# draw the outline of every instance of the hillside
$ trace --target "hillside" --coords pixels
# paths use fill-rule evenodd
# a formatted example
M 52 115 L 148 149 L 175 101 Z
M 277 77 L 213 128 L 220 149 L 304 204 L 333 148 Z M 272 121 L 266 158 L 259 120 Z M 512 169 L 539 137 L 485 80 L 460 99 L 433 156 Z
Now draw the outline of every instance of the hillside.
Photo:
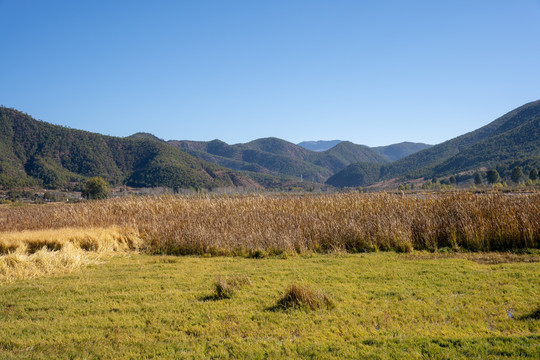
M 138 132 L 136 133 L 131 135 L 126 138 L 138 140 L 154 140 L 162 142 L 164 142 L 166 141 L 150 133 L 142 132 Z
M 10 108 L 0 107 L 0 186 L 7 187 L 32 185 L 53 188 L 72 188 L 87 177 L 100 176 L 113 185 L 122 184 L 138 187 L 150 187 L 165 186 L 173 188 L 207 188 L 240 185 L 245 186 L 256 185 L 252 180 L 242 175 L 191 156 L 162 142 L 150 139 L 117 138 L 79 130 L 70 129 L 36 120 L 21 112 Z
M 372 149 L 385 157 L 390 161 L 396 161 L 407 156 L 415 153 L 422 150 L 432 147 L 432 145 L 421 143 L 405 142 L 394 144 L 385 146 L 373 147 Z
M 383 163 L 389 162 L 384 157 L 366 146 L 358 145 L 348 142 L 342 142 L 330 149 L 322 152 L 315 152 L 278 138 L 262 138 L 247 143 L 230 145 L 220 140 L 215 140 L 208 142 L 170 140 L 168 143 L 194 156 L 235 170 L 277 175 L 292 176 L 315 182 L 323 182 L 336 172 L 353 163 L 361 161 Z
M 444 176 L 470 170 L 474 170 L 484 167 L 498 167 L 503 169 L 515 166 L 537 166 L 540 162 L 540 100 L 524 105 L 502 116 L 484 127 L 413 154 L 392 163 L 379 168 L 371 165 L 359 164 L 335 175 L 330 182 L 340 182 L 341 177 L 353 178 L 356 171 L 358 181 L 347 186 L 367 185 L 376 181 L 367 182 L 363 179 L 373 179 L 382 180 L 400 177 L 412 178 L 421 177 Z M 365 165 L 365 169 L 360 170 Z

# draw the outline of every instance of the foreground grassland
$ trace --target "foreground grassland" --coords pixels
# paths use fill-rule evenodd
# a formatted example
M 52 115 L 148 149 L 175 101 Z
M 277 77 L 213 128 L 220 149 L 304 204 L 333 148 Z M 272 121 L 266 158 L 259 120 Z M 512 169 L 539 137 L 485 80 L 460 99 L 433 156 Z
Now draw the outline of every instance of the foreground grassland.
M 465 359 L 540 358 L 540 267 L 538 262 L 521 262 L 539 260 L 535 255 L 404 253 L 387 252 L 363 254 L 332 254 L 259 259 L 235 257 L 182 257 L 137 255 L 110 258 L 103 263 L 68 274 L 18 281 L 0 286 L 0 359 L 69 359 L 216 358 L 350 358 L 367 357 L 377 359 L 461 358 Z M 332 309 L 281 309 L 275 305 L 291 283 L 306 284 L 330 297 L 336 306 Z M 214 286 L 218 277 L 239 276 L 250 280 L 228 299 L 217 299 Z

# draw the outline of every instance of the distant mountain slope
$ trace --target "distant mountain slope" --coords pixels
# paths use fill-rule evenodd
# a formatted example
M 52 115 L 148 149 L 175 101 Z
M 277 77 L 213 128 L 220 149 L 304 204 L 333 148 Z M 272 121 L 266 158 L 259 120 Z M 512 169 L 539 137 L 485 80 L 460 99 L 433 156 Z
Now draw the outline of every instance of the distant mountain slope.
M 0 186 L 39 185 L 54 188 L 69 186 L 87 177 L 100 176 L 113 184 L 127 183 L 127 185 L 145 187 L 166 186 L 171 188 L 202 187 L 210 188 L 218 186 L 255 185 L 252 180 L 232 171 L 193 157 L 162 142 L 154 140 L 111 137 L 79 130 L 70 129 L 36 120 L 21 112 L 10 108 L 0 107 Z
M 523 165 L 540 163 L 540 100 L 524 105 L 506 114 L 487 125 L 479 129 L 413 154 L 377 169 L 370 165 L 358 173 L 358 182 L 354 186 L 370 184 L 361 179 L 372 179 L 378 174 L 378 180 L 388 179 L 405 176 L 410 178 L 419 177 L 443 176 L 467 170 L 473 170 L 482 167 L 494 167 L 498 165 L 506 165 L 519 164 Z M 341 174 L 337 173 L 332 181 L 346 174 L 349 179 L 353 177 L 353 173 L 361 168 L 361 164 Z M 370 175 L 366 177 L 364 173 L 371 171 Z
M 335 173 L 352 164 L 360 162 L 370 162 L 383 164 L 389 162 L 385 157 L 379 154 L 367 146 L 354 144 L 348 141 L 343 141 L 330 149 L 322 152 L 311 153 L 309 160 L 313 163 L 328 169 Z
M 317 141 L 304 141 L 297 144 L 299 146 L 309 150 L 318 152 L 327 150 L 335 146 L 341 142 L 343 141 L 341 140 L 319 140 Z
M 323 182 L 335 172 L 340 170 L 350 164 L 360 161 L 368 161 L 384 163 L 389 162 L 384 157 L 366 146 L 356 145 L 349 142 L 343 142 L 330 149 L 323 152 L 315 152 L 278 138 L 262 138 L 243 144 L 229 145 L 219 140 L 215 140 L 208 142 L 184 141 L 169 141 L 170 144 L 202 159 L 236 170 L 250 171 L 278 175 L 292 176 L 315 182 Z
M 154 140 L 162 142 L 164 142 L 166 141 L 150 133 L 142 132 L 138 132 L 136 133 L 131 135 L 127 137 L 126 138 L 138 140 Z
M 433 173 L 425 168 L 434 167 L 438 164 L 454 156 L 472 146 L 497 134 L 499 134 L 530 120 L 540 116 L 540 99 L 539 101 L 528 103 L 504 115 L 490 123 L 478 129 L 411 155 L 395 162 L 384 170 L 384 178 L 390 178 L 409 174 L 412 176 L 421 176 Z
M 391 161 L 396 161 L 407 156 L 415 153 L 422 150 L 432 147 L 432 145 L 421 143 L 405 142 L 394 144 L 384 146 L 375 147 L 371 148 Z
M 380 176 L 380 172 L 382 165 L 377 163 L 363 162 L 354 164 L 348 166 L 341 171 L 335 174 L 326 181 L 326 184 L 338 187 L 352 187 L 361 186 L 377 182 Z
M 287 141 L 278 138 L 272 137 L 267 138 L 262 138 L 254 140 L 242 145 L 246 147 L 246 148 L 263 151 L 269 153 L 281 156 L 291 157 L 299 159 L 304 160 L 310 156 L 312 152 L 297 145 Z

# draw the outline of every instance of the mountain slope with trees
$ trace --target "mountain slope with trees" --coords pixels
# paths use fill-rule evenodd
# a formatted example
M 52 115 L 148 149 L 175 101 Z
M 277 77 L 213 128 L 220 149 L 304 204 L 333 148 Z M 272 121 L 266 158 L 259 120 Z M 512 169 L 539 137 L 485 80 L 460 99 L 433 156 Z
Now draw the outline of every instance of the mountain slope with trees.
M 364 186 L 377 181 L 400 177 L 409 178 L 443 176 L 484 167 L 510 167 L 517 164 L 521 166 L 536 166 L 540 161 L 540 100 L 524 105 L 504 115 L 485 126 L 476 130 L 413 154 L 387 165 L 376 167 L 364 164 L 359 164 L 333 176 L 329 182 L 339 183 L 341 177 L 354 178 L 354 172 L 358 173 L 357 182 L 348 181 L 349 186 Z
M 141 138 L 120 138 L 67 128 L 35 120 L 28 115 L 14 109 L 0 107 L 0 186 L 6 187 L 31 185 L 52 188 L 72 187 L 88 177 L 100 176 L 113 185 L 124 184 L 139 187 L 151 187 L 164 186 L 176 189 L 183 188 L 211 188 L 220 186 L 255 185 L 252 180 L 231 170 L 200 160 L 165 143 L 147 137 Z
M 375 147 L 371 148 L 391 161 L 396 161 L 407 156 L 418 152 L 425 149 L 432 147 L 432 145 L 421 143 L 405 142 L 394 144 L 384 146 Z

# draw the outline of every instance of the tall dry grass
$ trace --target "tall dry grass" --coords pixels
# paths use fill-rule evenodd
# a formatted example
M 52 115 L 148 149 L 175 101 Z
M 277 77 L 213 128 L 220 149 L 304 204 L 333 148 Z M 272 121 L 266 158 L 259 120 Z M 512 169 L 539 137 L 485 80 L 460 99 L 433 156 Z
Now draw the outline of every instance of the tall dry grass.
M 71 228 L 105 228 L 116 226 L 138 234 L 142 240 L 142 248 L 153 253 L 183 254 L 242 255 L 269 253 L 317 251 L 322 252 L 335 250 L 352 252 L 379 250 L 409 251 L 413 249 L 433 250 L 443 247 L 476 251 L 511 250 L 540 247 L 540 194 L 478 194 L 460 192 L 407 196 L 383 193 L 369 194 L 340 194 L 295 196 L 273 195 L 179 197 L 174 196 L 115 199 L 67 205 L 63 204 L 46 206 L 6 207 L 0 209 L 0 232 L 12 231 Z
M 134 231 L 115 227 L 109 228 L 71 228 L 36 230 L 28 230 L 0 233 L 0 282 L 7 282 L 18 279 L 24 279 L 37 277 L 43 275 L 62 272 L 68 272 L 96 261 L 103 256 L 118 253 L 124 253 L 138 248 L 140 240 Z

